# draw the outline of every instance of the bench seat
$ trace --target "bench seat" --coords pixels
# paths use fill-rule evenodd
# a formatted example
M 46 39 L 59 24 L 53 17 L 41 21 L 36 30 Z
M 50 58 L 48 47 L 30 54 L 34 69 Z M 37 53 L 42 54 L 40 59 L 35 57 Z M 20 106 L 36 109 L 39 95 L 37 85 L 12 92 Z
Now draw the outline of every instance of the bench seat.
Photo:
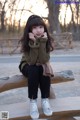
M 12 89 L 23 87 L 26 87 L 28 85 L 27 81 L 27 77 L 26 79 L 23 75 L 15 75 L 13 76 L 7 80 L 4 80 L 0 81 L 0 92 L 6 91 Z M 70 75 L 69 77 L 65 77 L 62 75 L 56 74 L 58 75 L 55 74 L 54 78 L 51 80 L 51 84 L 54 84 L 64 82 L 73 81 L 74 79 L 73 74 L 70 78 Z
M 77 97 L 68 97 L 62 98 L 50 99 L 50 103 L 52 107 L 53 111 L 53 115 L 52 116 L 48 116 L 48 117 L 43 114 L 41 107 L 41 101 L 38 97 L 38 105 L 40 116 L 39 118 L 42 119 L 40 118 L 45 119 L 50 118 L 54 118 L 54 120 L 64 120 L 60 118 L 73 118 L 70 120 L 75 119 L 72 117 L 80 116 L 80 98 L 79 96 Z M 23 102 L 11 104 L 0 105 L 0 111 L 8 111 L 9 113 L 9 120 L 28 120 L 32 118 L 29 116 L 29 100 L 25 101 L 27 102 Z

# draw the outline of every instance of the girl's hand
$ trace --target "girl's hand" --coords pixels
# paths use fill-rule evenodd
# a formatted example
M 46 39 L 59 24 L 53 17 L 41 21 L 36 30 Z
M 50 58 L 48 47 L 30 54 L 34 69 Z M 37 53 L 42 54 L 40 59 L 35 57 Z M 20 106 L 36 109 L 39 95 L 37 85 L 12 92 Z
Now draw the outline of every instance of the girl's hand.
M 29 34 L 29 38 L 34 41 L 36 40 L 34 34 L 30 32 Z
M 47 33 L 45 31 L 41 37 L 43 38 L 47 38 Z

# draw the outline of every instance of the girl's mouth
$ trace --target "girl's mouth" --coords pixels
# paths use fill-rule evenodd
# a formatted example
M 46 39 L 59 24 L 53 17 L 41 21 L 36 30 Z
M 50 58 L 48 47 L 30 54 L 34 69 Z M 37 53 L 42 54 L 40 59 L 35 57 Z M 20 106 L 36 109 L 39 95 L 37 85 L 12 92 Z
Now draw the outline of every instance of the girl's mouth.
M 43 36 L 40 34 L 35 35 L 38 37 L 39 37 Z

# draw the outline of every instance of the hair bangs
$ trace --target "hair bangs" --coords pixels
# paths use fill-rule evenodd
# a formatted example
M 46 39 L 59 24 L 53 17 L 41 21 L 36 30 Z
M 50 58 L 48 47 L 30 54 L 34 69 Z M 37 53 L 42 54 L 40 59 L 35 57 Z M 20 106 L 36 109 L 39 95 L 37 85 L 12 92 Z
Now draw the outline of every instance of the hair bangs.
M 32 19 L 29 24 L 30 31 L 31 31 L 33 26 L 39 26 L 40 25 L 45 26 L 45 25 L 44 21 L 40 18 L 34 18 L 36 19 Z

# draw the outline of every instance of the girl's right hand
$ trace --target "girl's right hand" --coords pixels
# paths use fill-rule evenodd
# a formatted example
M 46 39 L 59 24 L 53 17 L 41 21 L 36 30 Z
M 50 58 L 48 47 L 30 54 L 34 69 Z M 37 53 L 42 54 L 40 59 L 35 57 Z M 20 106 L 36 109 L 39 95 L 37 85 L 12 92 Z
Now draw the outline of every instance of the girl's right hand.
M 29 38 L 34 41 L 36 40 L 36 39 L 33 33 L 30 32 L 29 34 Z

